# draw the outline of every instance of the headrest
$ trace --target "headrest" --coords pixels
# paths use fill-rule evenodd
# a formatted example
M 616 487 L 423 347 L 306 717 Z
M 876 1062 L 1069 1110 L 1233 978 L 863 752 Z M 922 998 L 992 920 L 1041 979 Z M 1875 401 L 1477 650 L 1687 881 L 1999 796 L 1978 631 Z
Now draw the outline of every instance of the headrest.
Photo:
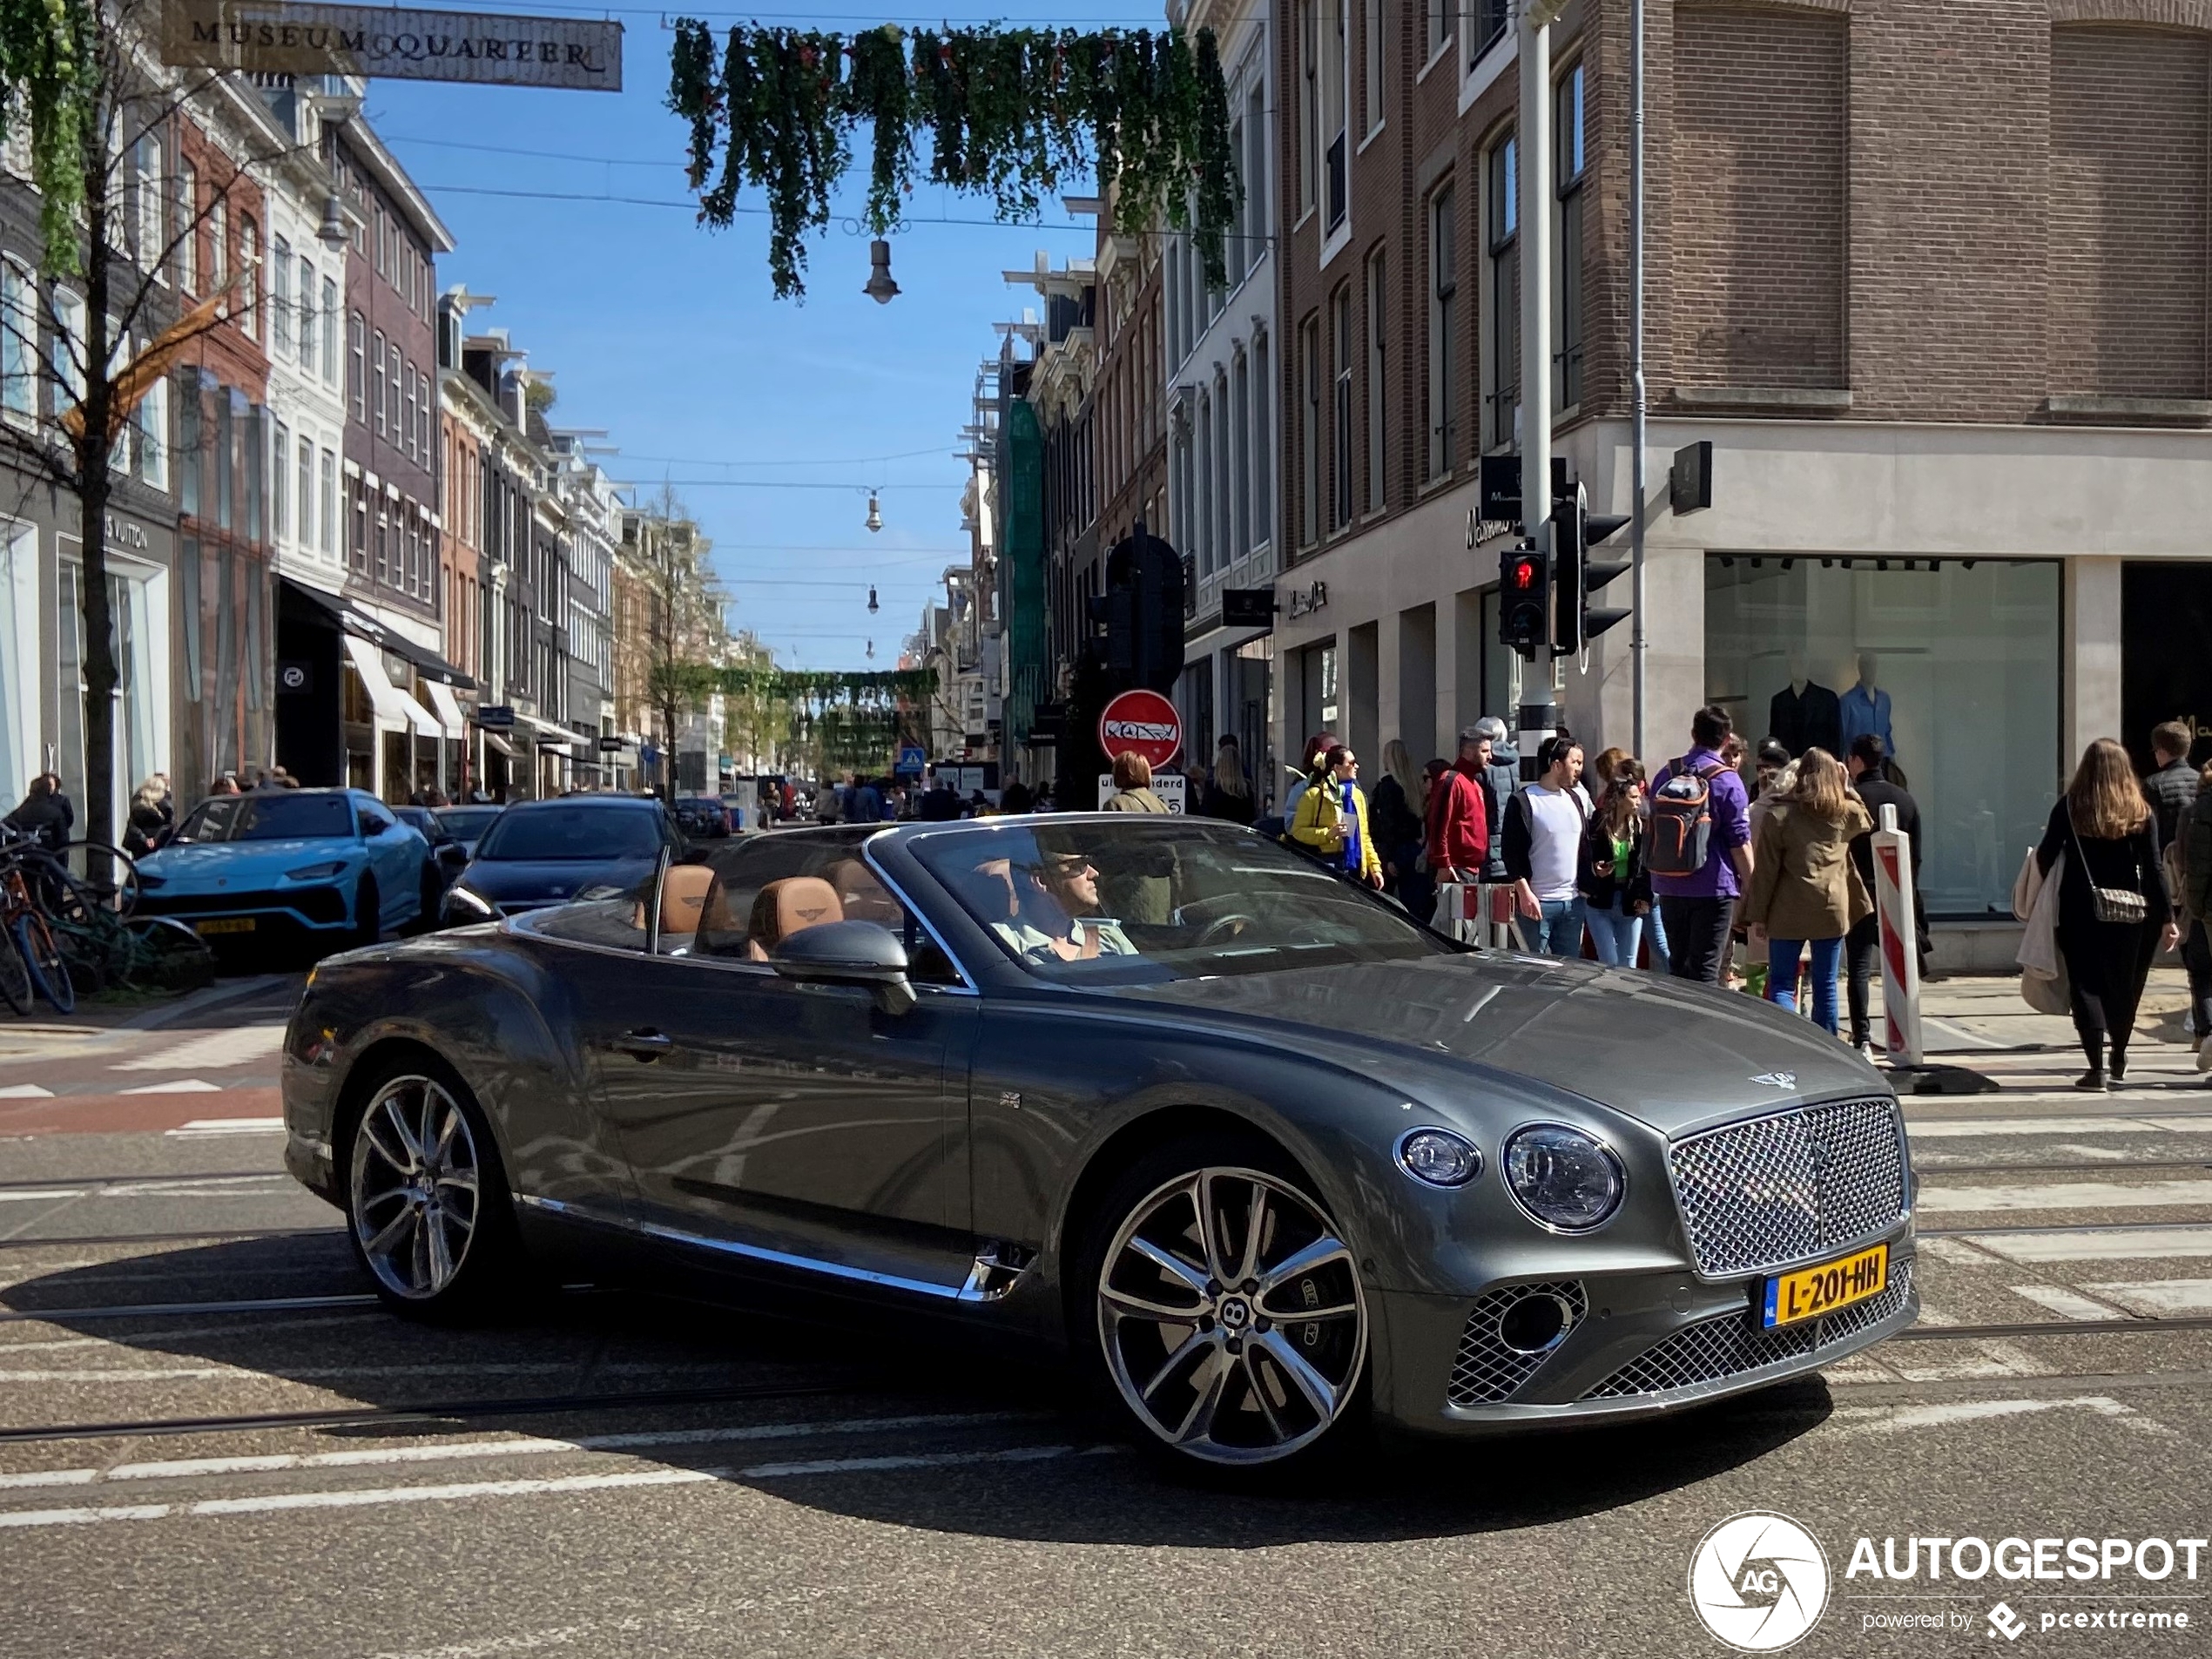
M 671 865 L 664 873 L 660 897 L 660 933 L 664 938 L 696 934 L 708 894 L 714 882 L 714 873 L 709 867 L 695 865 Z
M 837 893 L 826 880 L 813 876 L 794 876 L 771 881 L 761 889 L 754 900 L 749 929 L 751 942 L 765 950 L 793 934 L 807 928 L 845 920 L 844 910 Z

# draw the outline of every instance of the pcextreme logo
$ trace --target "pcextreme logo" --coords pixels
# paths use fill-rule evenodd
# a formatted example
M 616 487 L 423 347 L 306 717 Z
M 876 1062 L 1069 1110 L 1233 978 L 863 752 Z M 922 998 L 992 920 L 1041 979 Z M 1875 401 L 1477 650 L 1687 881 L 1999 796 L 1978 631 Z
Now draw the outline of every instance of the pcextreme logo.
M 1772 1653 L 1786 1649 L 1803 1638 L 1818 1621 L 1829 1599 L 1830 1571 L 1824 1550 L 1809 1532 L 1791 1519 L 1771 1512 L 1751 1511 L 1731 1516 L 1710 1530 L 1694 1551 L 1689 1574 L 1689 1597 L 1702 1622 L 1718 1641 L 1745 1653 Z

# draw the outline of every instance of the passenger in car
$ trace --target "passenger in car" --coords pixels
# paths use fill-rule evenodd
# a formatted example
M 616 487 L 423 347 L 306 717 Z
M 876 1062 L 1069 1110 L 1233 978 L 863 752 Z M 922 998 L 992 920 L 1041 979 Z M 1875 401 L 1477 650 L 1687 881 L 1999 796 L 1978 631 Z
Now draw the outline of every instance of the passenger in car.
M 771 881 L 762 887 L 755 899 L 749 919 L 747 955 L 755 961 L 769 961 L 774 947 L 794 934 L 815 927 L 849 919 L 832 884 L 816 876 L 794 876 Z

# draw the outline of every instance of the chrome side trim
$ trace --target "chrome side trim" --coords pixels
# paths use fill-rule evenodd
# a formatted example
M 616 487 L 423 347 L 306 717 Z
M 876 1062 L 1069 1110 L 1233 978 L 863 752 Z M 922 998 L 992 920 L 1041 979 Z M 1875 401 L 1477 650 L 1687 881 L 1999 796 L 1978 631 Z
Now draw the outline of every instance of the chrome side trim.
M 1018 1271 L 999 1259 L 997 1245 L 988 1245 L 978 1256 L 962 1284 L 951 1285 L 876 1271 L 728 1239 L 713 1238 L 658 1224 L 612 1217 L 539 1195 L 517 1194 L 519 1203 L 554 1213 L 617 1227 L 651 1238 L 847 1281 L 961 1303 L 995 1302 L 1012 1289 L 1014 1279 L 993 1287 L 992 1275 Z

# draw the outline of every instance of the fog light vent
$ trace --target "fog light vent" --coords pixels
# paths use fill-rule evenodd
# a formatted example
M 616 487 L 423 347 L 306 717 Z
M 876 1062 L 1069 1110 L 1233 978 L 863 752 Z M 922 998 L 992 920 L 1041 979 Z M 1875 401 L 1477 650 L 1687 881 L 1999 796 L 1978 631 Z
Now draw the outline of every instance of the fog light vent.
M 1474 1303 L 1464 1330 L 1447 1391 L 1448 1402 L 1461 1406 L 1494 1403 L 1506 1399 L 1522 1386 L 1584 1316 L 1588 1300 L 1578 1281 L 1557 1281 L 1504 1286 L 1487 1292 Z

